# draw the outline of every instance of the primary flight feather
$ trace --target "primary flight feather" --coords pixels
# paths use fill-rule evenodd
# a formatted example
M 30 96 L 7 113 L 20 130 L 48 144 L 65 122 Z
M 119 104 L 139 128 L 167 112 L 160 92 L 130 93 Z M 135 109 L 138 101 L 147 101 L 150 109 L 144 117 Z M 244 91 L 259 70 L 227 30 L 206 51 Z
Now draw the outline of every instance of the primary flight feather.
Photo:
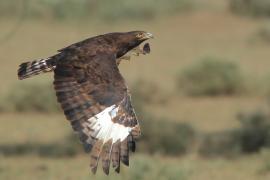
M 124 33 L 110 33 L 93 37 L 71 45 L 60 50 L 59 53 L 48 58 L 29 62 L 22 63 L 19 68 L 18 73 L 18 78 L 23 79 L 46 72 L 54 71 L 54 86 L 56 93 L 57 99 L 61 106 L 74 131 L 78 134 L 86 152 L 91 152 L 90 167 L 93 173 L 96 173 L 98 163 L 101 162 L 103 171 L 109 175 L 110 163 L 118 174 L 120 169 L 120 162 L 129 165 L 129 151 L 135 151 L 135 139 L 139 137 L 140 133 L 140 127 L 131 103 L 130 95 L 124 80 L 119 71 L 118 66 L 121 60 L 131 58 L 126 54 L 131 53 L 135 53 L 135 55 L 150 53 L 150 47 L 147 42 L 142 50 L 138 47 L 141 43 L 153 37 L 153 34 L 142 31 L 133 31 Z

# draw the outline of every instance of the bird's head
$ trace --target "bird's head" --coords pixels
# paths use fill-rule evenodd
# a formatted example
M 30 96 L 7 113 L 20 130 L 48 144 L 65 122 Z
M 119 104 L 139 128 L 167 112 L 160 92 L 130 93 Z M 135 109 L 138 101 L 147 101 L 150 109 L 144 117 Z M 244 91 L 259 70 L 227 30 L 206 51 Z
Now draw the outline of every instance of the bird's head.
M 150 39 L 154 38 L 153 34 L 149 33 L 150 32 L 140 31 L 133 31 L 125 33 L 122 36 L 122 40 L 127 43 L 128 43 L 131 49 L 132 49 L 137 46 L 141 44 L 143 42 L 149 39 Z
M 134 32 L 129 32 L 131 35 L 132 36 L 136 39 L 133 40 L 140 42 L 142 42 L 146 40 L 150 39 L 154 37 L 151 33 L 143 31 L 132 31 Z
M 117 53 L 117 57 L 121 57 L 122 56 L 132 49 L 136 48 L 138 46 L 143 42 L 149 39 L 152 39 L 153 37 L 153 35 L 151 33 L 143 31 L 130 31 L 132 32 L 121 33 L 117 34 L 116 41 L 118 51 Z

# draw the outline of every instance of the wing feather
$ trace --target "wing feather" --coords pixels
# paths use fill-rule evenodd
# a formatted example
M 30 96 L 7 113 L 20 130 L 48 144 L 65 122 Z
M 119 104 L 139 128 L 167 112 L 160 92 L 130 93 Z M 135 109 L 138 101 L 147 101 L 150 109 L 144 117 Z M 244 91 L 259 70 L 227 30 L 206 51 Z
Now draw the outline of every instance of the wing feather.
M 100 53 L 95 56 L 78 56 L 75 58 L 68 55 L 66 60 L 58 64 L 55 69 L 54 84 L 58 101 L 60 103 L 66 117 L 70 122 L 74 131 L 78 134 L 80 140 L 86 152 L 91 152 L 91 157 L 90 166 L 93 173 L 96 173 L 99 159 L 102 159 L 102 164 L 103 170 L 107 175 L 109 172 L 110 163 L 112 160 L 112 165 L 116 172 L 120 172 L 120 160 L 127 166 L 129 163 L 129 147 L 133 152 L 135 145 L 134 139 L 140 134 L 139 125 L 135 113 L 131 104 L 130 96 L 124 81 L 118 69 L 114 55 L 104 53 Z
M 128 137 L 121 143 L 120 150 L 120 157 L 121 163 L 122 161 L 125 165 L 129 166 L 129 152 L 128 141 Z
M 112 144 L 112 140 L 110 140 L 104 144 L 102 153 L 101 157 L 102 155 L 102 164 L 103 172 L 108 175 L 109 173 L 110 166 L 111 156 Z
M 100 141 L 97 141 L 94 145 L 91 155 L 90 166 L 91 170 L 93 173 L 94 174 L 96 173 L 99 160 L 102 149 L 103 144 L 102 140 L 98 140 Z
M 120 140 L 117 140 L 113 145 L 112 149 L 111 158 L 112 162 L 112 166 L 115 170 L 117 172 L 121 171 L 120 170 L 120 147 L 121 143 Z

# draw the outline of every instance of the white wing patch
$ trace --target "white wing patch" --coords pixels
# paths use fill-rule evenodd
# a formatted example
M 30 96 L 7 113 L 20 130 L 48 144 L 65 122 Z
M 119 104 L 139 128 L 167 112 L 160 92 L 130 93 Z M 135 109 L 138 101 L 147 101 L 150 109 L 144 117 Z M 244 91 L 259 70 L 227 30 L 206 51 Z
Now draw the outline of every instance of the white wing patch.
M 98 114 L 88 119 L 88 122 L 90 122 L 88 126 L 96 132 L 98 132 L 98 134 L 96 136 L 97 139 L 99 139 L 103 140 L 103 143 L 105 143 L 109 140 L 112 139 L 113 142 L 111 143 L 115 143 L 118 140 L 123 141 L 130 133 L 132 129 L 133 128 L 123 126 L 123 125 L 116 123 L 115 123 L 111 120 L 117 115 L 119 108 L 114 105 L 108 107 Z

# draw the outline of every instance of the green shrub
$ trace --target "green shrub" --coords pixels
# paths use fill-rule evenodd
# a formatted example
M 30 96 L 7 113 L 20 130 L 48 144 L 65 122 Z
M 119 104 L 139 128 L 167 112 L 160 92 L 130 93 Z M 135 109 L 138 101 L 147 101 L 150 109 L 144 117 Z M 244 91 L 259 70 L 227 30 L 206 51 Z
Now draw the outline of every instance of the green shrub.
M 204 136 L 198 151 L 200 155 L 209 157 L 216 156 L 222 156 L 231 157 L 236 155 L 240 153 L 241 152 L 241 148 L 239 143 L 238 134 L 235 130 L 226 130 L 228 131 L 217 132 L 211 133 Z
M 11 111 L 24 112 L 28 111 L 43 112 L 54 112 L 59 111 L 59 107 L 57 102 L 55 93 L 51 84 L 47 83 L 39 83 L 37 82 L 33 83 L 29 83 L 23 82 L 25 83 L 20 83 L 14 86 L 5 94 L 0 103 L 0 110 L 3 111 Z
M 270 16 L 270 1 L 268 0 L 230 0 L 230 10 L 235 13 L 246 15 L 257 16 Z
M 239 93 L 243 90 L 243 80 L 240 72 L 238 68 L 235 64 L 231 62 L 223 61 L 211 57 L 209 58 L 205 58 L 200 62 L 189 67 L 182 72 L 179 76 L 178 81 L 178 85 L 179 89 L 184 91 L 184 93 L 193 96 L 201 96 L 205 95 L 209 96 L 226 95 L 231 95 Z
M 206 156 L 212 156 L 219 155 L 230 156 L 235 155 L 241 153 L 251 153 L 260 151 L 263 148 L 270 148 L 270 116 L 264 113 L 260 112 L 254 112 L 256 113 L 245 114 L 241 114 L 238 116 L 241 127 L 230 130 L 214 133 L 209 134 L 205 136 L 200 146 L 199 151 L 200 154 Z
M 262 42 L 269 43 L 270 43 L 270 25 L 266 26 L 265 26 L 261 28 L 256 32 L 255 37 L 254 35 L 255 40 L 258 40 Z
M 256 113 L 244 114 L 240 114 L 239 116 L 239 120 L 241 124 L 241 128 L 238 131 L 241 148 L 242 151 L 247 153 L 251 152 L 255 152 L 259 151 L 262 147 L 270 147 L 270 117 L 269 115 L 262 112 L 254 112 Z
M 42 157 L 70 157 L 83 152 L 83 148 L 82 147 L 79 143 L 77 137 L 75 140 L 75 134 L 70 135 L 66 137 L 67 138 L 60 142 L 54 142 L 46 144 L 34 142 L 29 142 L 17 144 L 12 143 L 8 144 L 0 144 L 0 155 L 8 156 L 12 156 L 33 155 L 38 155 Z
M 65 19 L 79 19 L 83 18 L 99 20 L 105 20 L 109 21 L 113 20 L 132 19 L 142 19 L 142 20 L 156 17 L 160 14 L 172 14 L 186 10 L 191 8 L 192 2 L 189 0 L 173 0 L 169 1 L 163 0 L 147 0 L 143 1 L 123 0 L 116 0 L 112 1 L 108 0 L 53 0 L 31 0 L 23 1 L 19 3 L 14 0 L 9 1 L 0 1 L 0 13 L 1 17 L 17 16 L 21 15 L 23 11 L 27 11 L 28 17 L 35 18 L 42 18 Z
M 178 123 L 168 119 L 156 118 L 152 116 L 144 114 L 143 118 L 138 118 L 141 119 L 140 123 L 142 130 L 142 135 L 139 141 L 139 149 L 142 151 L 152 153 L 161 153 L 167 155 L 180 155 L 185 153 L 192 147 L 195 137 L 195 132 L 193 128 L 189 125 L 184 123 Z
M 169 162 L 171 161 L 164 163 L 163 164 L 162 159 L 154 158 L 148 158 L 150 157 L 143 155 L 139 155 L 141 156 L 135 156 L 131 165 L 135 167 L 129 168 L 127 172 L 126 170 L 127 175 L 126 175 L 125 179 L 130 180 L 141 180 L 146 179 L 146 180 L 150 179 L 167 180 L 183 180 L 187 179 L 187 172 L 182 168 L 184 167 L 179 166 L 177 161 L 175 162 Z

